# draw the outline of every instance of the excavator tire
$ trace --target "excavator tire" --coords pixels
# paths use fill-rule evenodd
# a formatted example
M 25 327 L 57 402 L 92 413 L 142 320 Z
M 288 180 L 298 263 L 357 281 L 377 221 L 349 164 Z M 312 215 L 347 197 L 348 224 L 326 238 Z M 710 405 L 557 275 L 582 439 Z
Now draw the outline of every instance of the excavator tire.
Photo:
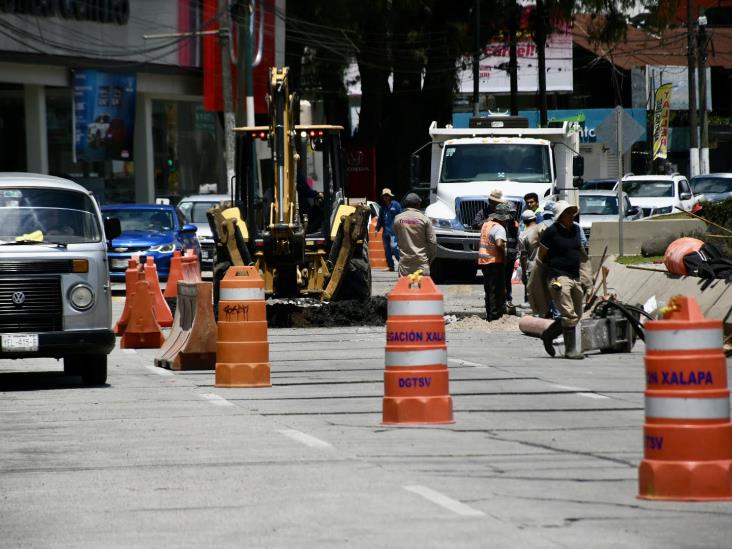
M 349 261 L 347 268 L 337 295 L 336 299 L 340 301 L 345 300 L 350 300 L 367 301 L 371 296 L 371 288 L 372 284 L 370 267 L 368 257 L 368 245 L 365 240 L 359 253 Z

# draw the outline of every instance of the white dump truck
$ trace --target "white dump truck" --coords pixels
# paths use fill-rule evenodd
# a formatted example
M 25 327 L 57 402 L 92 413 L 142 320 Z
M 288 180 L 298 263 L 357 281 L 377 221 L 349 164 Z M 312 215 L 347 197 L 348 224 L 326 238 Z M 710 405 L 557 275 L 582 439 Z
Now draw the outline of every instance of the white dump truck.
M 577 190 L 573 184 L 574 177 L 581 177 L 584 164 L 579 153 L 579 127 L 566 122 L 548 128 L 529 128 L 525 117 L 496 117 L 473 118 L 469 128 L 439 127 L 434 121 L 429 129 L 431 139 L 430 202 L 425 213 L 431 220 L 437 236 L 437 257 L 431 269 L 432 274 L 438 281 L 446 277 L 465 279 L 472 279 L 476 273 L 479 238 L 479 229 L 472 227 L 473 218 L 485 204 L 492 189 L 501 189 L 504 198 L 515 202 L 517 220 L 523 210 L 523 195 L 534 191 L 541 202 L 558 197 L 577 205 Z M 419 160 L 414 158 L 413 167 L 418 168 Z

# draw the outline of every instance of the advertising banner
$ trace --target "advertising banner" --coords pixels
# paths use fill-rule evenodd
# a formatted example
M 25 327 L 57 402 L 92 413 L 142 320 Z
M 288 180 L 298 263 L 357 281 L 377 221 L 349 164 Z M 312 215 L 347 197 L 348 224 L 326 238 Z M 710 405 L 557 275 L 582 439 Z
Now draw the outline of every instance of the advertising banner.
M 74 70 L 73 78 L 74 110 L 75 154 L 77 160 L 89 161 L 118 160 L 132 160 L 136 94 L 136 75 L 120 73 L 107 73 L 94 70 Z
M 671 102 L 672 83 L 661 85 L 655 92 L 654 117 L 653 132 L 653 161 L 658 158 L 665 159 L 667 158 L 669 136 L 670 100 Z
M 547 38 L 546 51 L 546 73 L 547 91 L 552 92 L 564 91 L 569 92 L 573 91 L 573 75 L 571 23 L 562 21 L 555 21 L 552 26 L 556 30 Z M 510 93 L 509 60 L 509 39 L 507 33 L 502 33 L 486 45 L 480 57 L 479 68 L 479 93 Z M 529 18 L 535 7 L 535 0 L 518 0 L 521 10 L 520 22 L 517 37 L 518 91 L 522 93 L 534 93 L 538 91 L 538 60 L 536 46 L 529 28 Z M 473 80 L 472 57 L 467 57 L 459 60 L 458 76 L 459 92 L 469 94 L 473 92 Z
M 349 196 L 354 197 L 364 197 L 370 200 L 376 200 L 376 154 L 375 147 L 371 146 L 350 145 L 345 147 L 346 165 L 346 171 Z

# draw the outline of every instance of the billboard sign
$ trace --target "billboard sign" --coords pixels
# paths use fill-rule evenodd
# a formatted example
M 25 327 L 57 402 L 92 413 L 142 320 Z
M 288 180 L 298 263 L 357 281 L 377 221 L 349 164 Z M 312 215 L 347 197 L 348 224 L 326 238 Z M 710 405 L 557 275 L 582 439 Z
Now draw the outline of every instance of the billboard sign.
M 547 92 L 573 92 L 572 38 L 570 22 L 559 21 L 552 24 L 555 30 L 547 39 L 546 52 L 546 72 Z M 509 60 L 509 42 L 507 33 L 502 33 L 484 47 L 479 64 L 479 93 L 510 93 Z M 521 10 L 519 29 L 517 36 L 518 90 L 521 93 L 534 93 L 538 91 L 538 64 L 537 49 L 529 28 L 529 17 L 535 9 L 535 0 L 518 0 Z M 473 93 L 473 79 L 472 56 L 458 59 L 458 68 L 457 75 L 460 93 Z
M 73 71 L 75 156 L 77 160 L 89 161 L 118 160 L 132 160 L 136 94 L 136 75 L 120 73 L 108 73 L 96 70 L 85 69 Z

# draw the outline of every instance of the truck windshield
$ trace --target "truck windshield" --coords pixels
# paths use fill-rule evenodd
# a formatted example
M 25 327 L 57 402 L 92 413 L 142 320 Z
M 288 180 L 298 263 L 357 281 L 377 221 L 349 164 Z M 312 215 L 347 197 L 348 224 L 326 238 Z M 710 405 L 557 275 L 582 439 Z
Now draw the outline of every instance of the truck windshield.
M 480 144 L 446 145 L 440 181 L 445 183 L 496 180 L 510 180 L 519 182 L 550 183 L 552 179 L 548 146 L 535 144 L 495 143 L 478 143 Z
M 79 192 L 59 189 L 31 188 L 16 188 L 2 187 L 0 191 L 0 244 L 17 243 L 50 243 L 63 244 L 97 242 L 101 240 L 101 230 L 92 200 L 86 195 Z

